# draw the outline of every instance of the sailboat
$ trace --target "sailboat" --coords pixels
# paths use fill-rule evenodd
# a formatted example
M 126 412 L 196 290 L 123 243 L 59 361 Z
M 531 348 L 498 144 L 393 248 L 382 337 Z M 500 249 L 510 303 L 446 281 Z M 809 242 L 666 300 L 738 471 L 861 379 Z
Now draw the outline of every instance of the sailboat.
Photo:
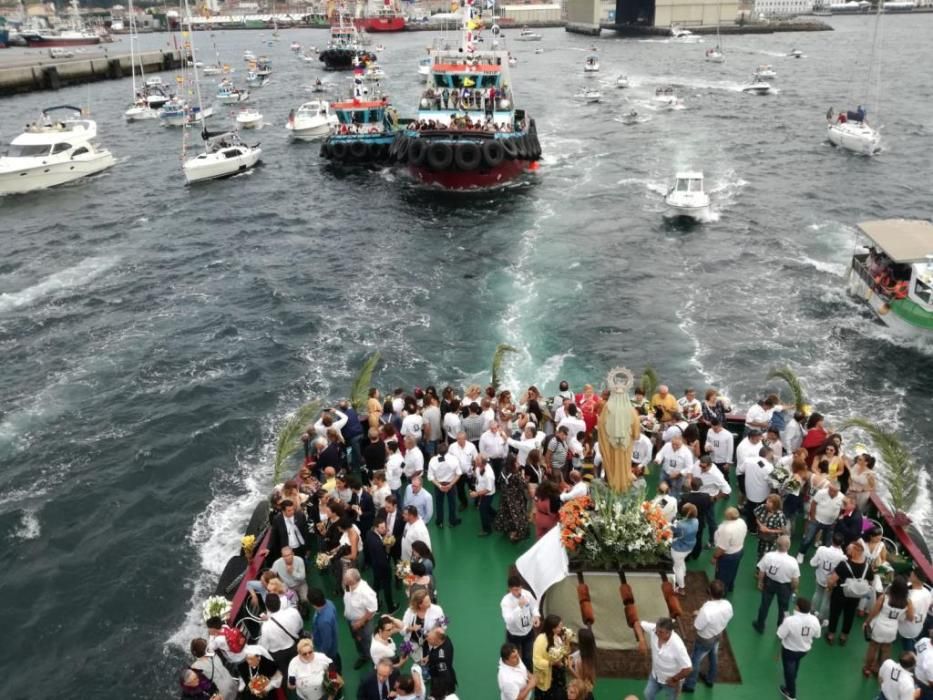
M 875 128 L 868 123 L 866 110 L 860 104 L 856 110 L 841 111 L 836 116 L 832 108 L 827 112 L 828 138 L 831 144 L 861 155 L 872 156 L 882 150 L 880 127 Z M 866 93 L 872 80 L 873 71 L 877 58 L 881 17 L 884 11 L 884 0 L 878 3 L 868 71 Z M 878 68 L 880 79 L 880 62 Z
M 258 145 L 252 146 L 243 143 L 236 131 L 210 133 L 202 121 L 201 135 L 204 142 L 204 151 L 195 157 L 184 160 L 183 169 L 186 180 L 189 184 L 196 182 L 227 177 L 250 170 L 261 158 L 261 150 Z M 193 70 L 199 113 L 204 115 L 203 101 L 197 72 Z M 184 0 L 185 17 L 191 29 L 192 23 L 188 0 Z M 191 46 L 192 62 L 196 61 L 194 34 L 192 30 L 191 35 Z
M 717 17 L 717 42 L 714 48 L 707 49 L 705 56 L 706 61 L 716 63 L 725 63 L 725 57 L 721 47 L 722 45 L 720 34 L 720 23 L 721 25 L 720 14 Z
M 127 122 L 139 121 L 158 118 L 158 110 L 149 102 L 149 90 L 146 86 L 141 93 L 137 89 L 137 80 L 136 70 L 137 66 L 136 49 L 138 38 L 133 1 L 129 0 L 129 18 L 131 65 L 133 105 L 124 112 L 124 117 Z M 141 61 L 139 66 L 140 74 L 140 80 L 146 85 Z
M 209 76 L 218 75 L 222 73 L 229 72 L 222 63 L 219 55 L 219 51 L 212 33 L 212 38 L 215 55 L 215 63 L 209 65 L 205 65 L 202 69 L 202 75 Z

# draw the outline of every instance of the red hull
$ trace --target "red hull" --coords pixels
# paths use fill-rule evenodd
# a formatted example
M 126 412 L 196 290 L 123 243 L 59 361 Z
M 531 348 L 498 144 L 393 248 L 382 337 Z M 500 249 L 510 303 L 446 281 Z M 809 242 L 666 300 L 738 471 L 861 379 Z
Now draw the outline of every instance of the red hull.
M 76 46 L 96 45 L 100 44 L 100 37 L 80 39 L 36 38 L 26 38 L 27 46 L 31 48 L 71 47 Z
M 477 190 L 490 189 L 503 186 L 523 173 L 531 169 L 532 161 L 522 160 L 504 160 L 501 165 L 490 170 L 479 170 L 467 172 L 453 170 L 449 171 L 435 171 L 426 166 L 408 166 L 409 172 L 422 184 L 441 187 L 446 190 Z
M 406 27 L 406 21 L 404 17 L 400 16 L 390 18 L 370 17 L 353 19 L 353 21 L 358 30 L 372 32 L 397 32 L 404 31 Z

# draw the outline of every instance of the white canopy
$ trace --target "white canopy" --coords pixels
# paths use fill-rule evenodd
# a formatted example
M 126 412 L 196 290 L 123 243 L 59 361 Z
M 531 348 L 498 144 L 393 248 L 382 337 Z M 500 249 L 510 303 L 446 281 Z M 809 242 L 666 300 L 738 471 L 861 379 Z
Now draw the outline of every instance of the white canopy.
M 933 223 L 925 220 L 890 219 L 864 222 L 858 224 L 859 229 L 879 247 L 896 263 L 926 262 L 933 253 Z

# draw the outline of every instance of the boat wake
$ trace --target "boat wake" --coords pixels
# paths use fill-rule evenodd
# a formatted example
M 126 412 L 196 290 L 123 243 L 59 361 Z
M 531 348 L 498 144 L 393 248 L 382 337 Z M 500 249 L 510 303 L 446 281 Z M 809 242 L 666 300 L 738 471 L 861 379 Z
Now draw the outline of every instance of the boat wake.
M 12 539 L 23 541 L 27 541 L 37 539 L 41 533 L 41 526 L 38 517 L 37 511 L 32 509 L 27 509 L 22 512 L 20 522 L 11 535 Z
M 48 276 L 40 282 L 17 292 L 0 294 L 0 313 L 6 312 L 28 306 L 53 296 L 60 292 L 74 289 L 85 285 L 90 281 L 114 267 L 120 259 L 116 256 L 104 256 L 88 258 L 71 267 L 65 269 Z

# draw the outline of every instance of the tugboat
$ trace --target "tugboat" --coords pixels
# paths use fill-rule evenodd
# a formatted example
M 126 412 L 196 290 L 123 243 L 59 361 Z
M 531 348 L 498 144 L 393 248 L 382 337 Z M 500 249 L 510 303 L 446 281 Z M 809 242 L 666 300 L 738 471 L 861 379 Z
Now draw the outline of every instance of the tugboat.
M 475 0 L 465 0 L 462 45 L 459 49 L 437 49 L 431 51 L 431 71 L 420 101 L 416 119 L 410 123 L 392 147 L 390 154 L 397 162 L 407 165 L 409 173 L 420 183 L 452 191 L 484 189 L 502 186 L 529 170 L 535 170 L 541 153 L 534 120 L 514 107 L 507 49 L 499 44 L 499 27 L 492 27 L 493 38 L 488 49 L 476 50 L 472 21 Z
M 324 65 L 326 71 L 351 70 L 359 63 L 371 63 L 377 60 L 375 54 L 363 49 L 360 34 L 355 26 L 343 24 L 343 16 L 341 12 L 338 25 L 331 27 L 330 34 L 330 40 L 327 48 L 319 53 L 318 58 Z
M 321 145 L 320 155 L 336 164 L 355 165 L 386 165 L 391 163 L 389 153 L 397 136 L 398 116 L 390 106 L 387 97 L 378 95 L 370 96 L 363 84 L 363 68 L 358 63 L 355 71 L 353 95 L 349 100 L 331 103 L 330 109 L 337 118 L 337 123 L 331 127 L 330 133 Z

